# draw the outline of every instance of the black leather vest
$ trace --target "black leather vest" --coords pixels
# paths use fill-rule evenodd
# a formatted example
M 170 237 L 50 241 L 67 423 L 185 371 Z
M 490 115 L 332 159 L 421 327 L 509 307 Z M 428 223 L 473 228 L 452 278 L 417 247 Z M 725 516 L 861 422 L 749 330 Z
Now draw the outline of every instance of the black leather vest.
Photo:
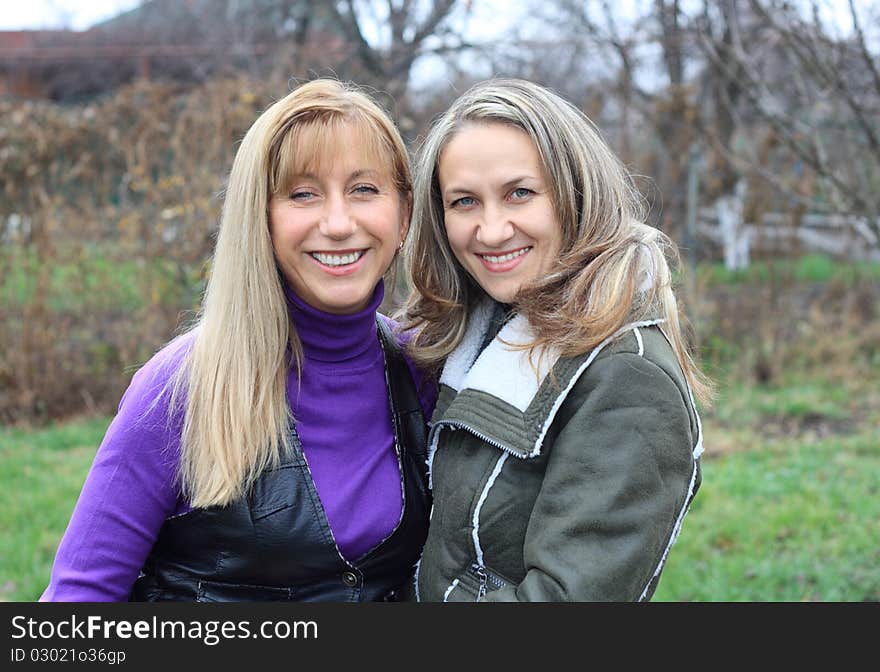
M 425 420 L 411 374 L 396 341 L 383 319 L 378 319 L 379 333 L 385 360 L 386 380 L 390 395 L 396 447 L 405 500 L 401 519 L 391 535 L 355 562 L 343 559 L 335 542 L 296 433 L 292 427 L 294 451 L 280 466 L 266 471 L 258 478 L 248 495 L 224 507 L 200 508 L 166 520 L 131 594 L 131 601 L 378 601 L 395 599 L 411 579 L 426 537 L 430 508 L 430 493 L 427 486 Z

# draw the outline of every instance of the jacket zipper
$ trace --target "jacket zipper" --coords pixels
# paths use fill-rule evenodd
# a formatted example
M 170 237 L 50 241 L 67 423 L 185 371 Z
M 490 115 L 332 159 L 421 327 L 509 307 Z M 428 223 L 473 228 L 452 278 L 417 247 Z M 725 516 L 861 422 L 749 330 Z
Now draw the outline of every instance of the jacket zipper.
M 525 457 L 465 424 L 446 420 L 440 420 L 432 428 L 432 435 L 428 444 L 432 444 L 435 437 L 435 432 L 439 433 L 444 425 L 453 431 L 460 429 L 467 431 L 489 444 L 503 451 L 520 459 L 525 459 Z M 507 586 L 506 581 L 488 572 L 485 566 L 475 562 L 470 567 L 471 572 L 475 575 L 478 581 L 477 601 L 484 597 L 489 587 L 495 590 Z
M 488 571 L 486 567 L 477 563 L 473 563 L 470 568 L 472 573 L 475 574 L 479 582 L 477 596 L 477 600 L 484 597 L 490 587 L 494 590 L 500 589 L 507 586 L 506 581 Z
M 452 430 L 463 429 L 489 444 L 520 459 L 524 459 L 527 457 L 492 439 L 463 423 L 446 420 L 439 420 L 432 428 L 432 436 L 429 441 L 429 445 L 433 443 L 433 435 L 445 426 Z

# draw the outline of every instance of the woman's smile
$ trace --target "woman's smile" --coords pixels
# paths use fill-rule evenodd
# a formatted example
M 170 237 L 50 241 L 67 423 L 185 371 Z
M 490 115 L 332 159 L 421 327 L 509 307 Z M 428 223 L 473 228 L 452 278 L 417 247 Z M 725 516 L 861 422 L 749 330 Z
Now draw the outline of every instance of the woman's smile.
M 520 264 L 531 250 L 532 246 L 526 246 L 515 250 L 506 252 L 476 253 L 476 255 L 480 260 L 488 271 L 494 273 L 503 273 L 512 270 Z
M 345 275 L 354 273 L 364 265 L 361 262 L 369 249 L 355 249 L 357 250 L 333 251 L 317 251 L 308 253 L 317 263 L 320 268 L 331 275 Z

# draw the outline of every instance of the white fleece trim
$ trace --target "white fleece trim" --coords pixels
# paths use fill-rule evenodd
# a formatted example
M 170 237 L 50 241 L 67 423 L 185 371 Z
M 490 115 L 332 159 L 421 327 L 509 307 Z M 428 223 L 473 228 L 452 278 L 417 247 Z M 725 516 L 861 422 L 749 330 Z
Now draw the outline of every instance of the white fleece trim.
M 694 412 L 697 424 L 698 434 L 697 441 L 693 451 L 693 456 L 694 460 L 699 459 L 704 450 L 703 445 L 703 435 L 701 421 L 699 414 L 697 410 L 695 400 L 690 386 L 686 383 L 689 396 Z
M 444 594 L 443 598 L 443 602 L 447 602 L 448 598 L 452 591 L 456 588 L 459 583 L 459 579 L 457 577 L 447 589 Z
M 692 496 L 697 472 L 697 462 L 694 460 L 692 473 L 687 494 L 682 507 L 677 518 L 671 535 L 666 547 L 656 568 L 639 598 L 639 601 L 643 601 L 651 584 L 661 571 L 667 557 L 669 551 L 676 540 L 681 528 L 684 517 L 687 513 L 689 504 Z
M 561 355 L 557 349 L 547 349 L 542 353 L 536 352 L 530 361 L 529 350 L 515 350 L 512 346 L 528 344 L 534 340 L 534 334 L 528 321 L 523 315 L 517 315 L 504 326 L 493 341 L 486 347 L 463 377 L 460 389 L 471 389 L 484 392 L 502 400 L 516 408 L 521 412 L 525 412 L 545 378 Z M 532 360 L 536 366 L 532 367 Z
M 638 343 L 638 355 L 643 358 L 644 352 L 644 345 L 639 329 L 635 328 L 633 331 L 636 339 Z
M 474 362 L 483 333 L 476 320 L 472 320 L 461 345 L 451 354 L 440 380 L 459 392 L 465 388 L 485 391 L 510 404 L 522 412 L 528 407 L 544 379 L 558 359 L 558 354 L 548 351 L 542 359 L 536 376 L 530 364 L 527 351 L 517 352 L 512 364 L 510 356 L 512 350 L 499 341 L 502 339 L 512 344 L 529 342 L 530 329 L 526 319 L 519 314 L 503 328 L 497 337 Z M 565 389 L 557 396 L 532 449 L 526 457 L 539 456 L 542 442 L 564 400 L 583 372 L 606 346 L 626 331 L 633 331 L 638 344 L 638 356 L 644 356 L 644 343 L 638 328 L 660 325 L 666 320 L 661 318 L 636 322 L 625 325 L 598 345 L 573 375 Z M 697 422 L 698 436 L 692 453 L 695 460 L 703 453 L 703 435 L 701 421 L 690 386 L 685 383 Z M 438 426 L 428 447 L 428 469 L 429 487 L 433 489 L 432 468 L 440 431 Z M 478 307 L 477 313 L 484 313 L 480 319 L 486 319 L 492 304 L 485 303 Z M 468 371 L 468 362 L 474 363 Z
M 414 589 L 415 601 L 420 603 L 419 586 L 419 573 L 420 569 L 421 557 L 420 557 L 415 566 L 414 577 L 413 575 Z
M 653 326 L 666 321 L 662 319 L 648 320 L 631 323 L 626 325 L 607 338 L 594 349 L 571 378 L 567 386 L 557 397 L 546 419 L 529 457 L 538 456 L 544 438 L 554 419 L 556 414 L 570 391 L 577 382 L 582 373 L 594 360 L 604 348 L 619 336 L 627 331 L 641 327 Z
M 489 491 L 494 484 L 502 468 L 510 453 L 504 451 L 501 456 L 497 461 L 489 477 L 476 506 L 473 516 L 472 535 L 476 556 L 476 561 L 480 566 L 484 566 L 483 552 L 479 540 L 479 516 L 482 506 L 486 499 Z
M 442 426 L 435 426 L 432 430 L 432 434 L 428 448 L 427 463 L 427 472 L 429 489 L 433 490 L 432 470 L 434 457 L 436 452 L 439 441 L 439 435 L 442 430 Z
M 494 305 L 490 299 L 480 303 L 468 318 L 468 323 L 462 340 L 448 357 L 440 376 L 439 383 L 444 384 L 458 391 L 462 388 L 462 382 L 479 354 L 479 348 L 489 324 Z
M 704 451 L 703 444 L 703 437 L 702 426 L 700 417 L 692 390 L 686 379 L 685 384 L 695 417 L 697 425 L 698 434 L 696 443 L 693 449 L 692 453 L 694 460 L 698 460 Z M 672 343 L 668 336 L 660 327 L 660 331 L 669 343 L 672 345 Z

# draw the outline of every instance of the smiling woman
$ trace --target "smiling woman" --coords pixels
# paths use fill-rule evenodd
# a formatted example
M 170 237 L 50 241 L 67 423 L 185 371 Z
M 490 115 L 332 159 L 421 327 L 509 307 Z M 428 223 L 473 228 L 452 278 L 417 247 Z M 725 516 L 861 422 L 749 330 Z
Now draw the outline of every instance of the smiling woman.
M 269 202 L 270 231 L 277 261 L 293 291 L 313 306 L 330 313 L 347 313 L 363 309 L 403 243 L 409 224 L 409 204 L 396 184 L 380 147 L 371 147 L 370 138 L 375 136 L 373 129 L 365 129 L 338 118 L 333 124 L 311 125 L 304 128 L 297 140 L 298 147 L 280 153 L 279 173 L 283 176 Z
M 415 582 L 419 598 L 428 601 L 550 601 L 645 600 L 651 598 L 684 516 L 701 483 L 702 430 L 693 395 L 707 399 L 708 387 L 693 363 L 682 335 L 666 252 L 674 252 L 670 240 L 639 220 L 639 198 L 626 171 L 582 112 L 546 88 L 520 80 L 493 80 L 474 86 L 437 119 L 420 149 L 414 189 L 414 228 L 407 266 L 415 289 L 402 316 L 418 333 L 408 349 L 417 362 L 441 369 L 440 392 L 429 437 L 429 467 L 435 511 Z
M 488 295 L 500 303 L 510 303 L 522 284 L 548 273 L 557 258 L 561 243 L 561 231 L 535 145 L 525 133 L 509 125 L 476 123 L 461 129 L 443 149 L 438 173 L 445 210 L 445 224 L 450 246 L 457 259 Z
M 161 350 L 135 375 L 98 452 L 56 556 L 50 583 L 41 599 L 58 601 L 159 600 L 232 601 L 321 600 L 344 601 L 395 600 L 411 577 L 426 534 L 429 502 L 426 480 L 425 418 L 434 406 L 434 389 L 402 351 L 404 336 L 389 319 L 376 313 L 383 298 L 384 279 L 408 230 L 411 189 L 408 155 L 399 133 L 387 115 L 364 93 L 335 81 L 319 80 L 303 85 L 267 109 L 246 133 L 232 165 L 210 279 L 197 325 Z

